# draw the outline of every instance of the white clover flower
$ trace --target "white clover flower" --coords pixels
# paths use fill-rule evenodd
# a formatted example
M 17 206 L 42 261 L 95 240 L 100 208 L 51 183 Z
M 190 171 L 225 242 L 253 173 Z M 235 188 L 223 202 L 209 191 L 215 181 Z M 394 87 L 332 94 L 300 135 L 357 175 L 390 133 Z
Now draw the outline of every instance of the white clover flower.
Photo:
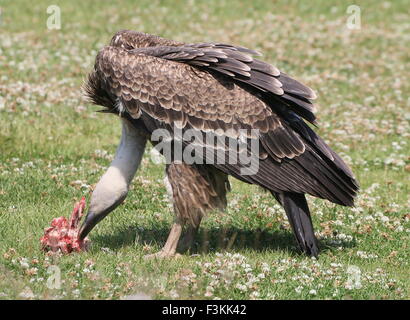
M 262 271 L 266 273 L 270 272 L 270 266 L 266 263 L 262 263 Z
M 172 298 L 176 299 L 179 298 L 179 294 L 175 291 L 177 290 L 171 290 L 169 293 L 171 297 Z
M 208 291 L 207 292 L 206 291 L 204 295 L 206 296 L 204 297 L 211 297 L 213 294 L 213 292 Z
M 35 298 L 35 296 L 32 291 L 29 287 L 25 287 L 22 292 L 19 293 L 19 297 L 23 298 L 24 299 L 31 299 Z
M 207 285 L 206 291 L 214 291 L 214 290 L 213 286 L 209 285 L 208 287 Z
M 242 291 L 245 292 L 249 289 L 248 288 L 246 285 L 240 284 L 239 283 L 236 285 L 236 289 L 237 288 Z
M 299 286 L 295 288 L 296 293 L 300 294 L 302 292 L 303 288 L 303 286 Z
M 29 264 L 27 258 L 23 258 L 20 260 L 20 264 L 23 269 L 27 269 L 29 268 Z
M 382 216 L 381 219 L 382 222 L 388 222 L 390 220 L 389 217 L 385 216 Z
M 5 108 L 5 100 L 1 95 L 0 97 L 0 110 L 6 109 Z
M 343 266 L 339 263 L 331 263 L 330 266 L 336 268 Z

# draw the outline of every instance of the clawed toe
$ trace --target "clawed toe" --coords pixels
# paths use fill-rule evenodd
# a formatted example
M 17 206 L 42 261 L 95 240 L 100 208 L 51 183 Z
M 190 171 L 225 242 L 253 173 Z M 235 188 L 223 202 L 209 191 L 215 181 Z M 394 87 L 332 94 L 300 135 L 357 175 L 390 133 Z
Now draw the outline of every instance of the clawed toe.
M 177 258 L 181 255 L 177 253 L 168 252 L 164 250 L 161 250 L 161 251 L 151 254 L 146 255 L 145 254 L 144 259 L 156 259 L 173 258 Z

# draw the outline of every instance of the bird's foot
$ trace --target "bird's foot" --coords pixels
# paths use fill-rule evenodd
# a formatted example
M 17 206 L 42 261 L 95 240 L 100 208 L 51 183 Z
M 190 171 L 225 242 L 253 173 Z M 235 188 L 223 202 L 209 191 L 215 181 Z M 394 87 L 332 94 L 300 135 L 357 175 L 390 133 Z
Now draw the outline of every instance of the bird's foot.
M 177 258 L 181 256 L 180 254 L 171 251 L 163 250 L 159 250 L 161 251 L 151 254 L 146 255 L 145 254 L 144 259 L 156 259 L 173 258 Z

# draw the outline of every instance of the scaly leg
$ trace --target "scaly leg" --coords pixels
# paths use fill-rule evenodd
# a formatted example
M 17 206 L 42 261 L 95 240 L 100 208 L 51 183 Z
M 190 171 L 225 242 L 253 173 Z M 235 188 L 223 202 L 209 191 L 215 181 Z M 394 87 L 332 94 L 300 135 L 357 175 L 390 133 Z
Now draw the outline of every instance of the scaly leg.
M 178 249 L 186 250 L 190 248 L 194 240 L 204 213 L 216 209 L 223 209 L 226 205 L 226 192 L 228 191 L 229 183 L 226 176 L 208 166 L 189 165 L 184 163 L 176 162 L 166 165 L 166 177 L 164 181 L 169 196 L 174 208 L 175 219 L 169 235 L 165 245 L 160 252 L 147 256 L 148 257 L 171 257 L 176 255 L 176 251 L 185 223 L 189 223 L 186 234 L 181 240 L 181 245 Z
M 179 251 L 184 252 L 192 248 L 194 241 L 199 229 L 199 225 L 196 227 L 189 225 L 187 230 L 186 232 L 180 241 L 179 247 Z
M 176 255 L 176 250 L 182 231 L 184 223 L 181 219 L 177 217 L 174 222 L 173 224 L 167 240 L 164 246 L 159 252 L 145 256 L 145 258 L 163 258 L 172 257 Z

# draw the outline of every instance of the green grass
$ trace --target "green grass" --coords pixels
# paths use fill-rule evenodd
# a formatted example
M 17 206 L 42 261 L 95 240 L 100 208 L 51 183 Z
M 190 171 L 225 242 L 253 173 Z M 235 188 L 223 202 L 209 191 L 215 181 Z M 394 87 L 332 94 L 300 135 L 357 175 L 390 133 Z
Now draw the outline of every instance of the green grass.
M 83 1 L 53 1 L 61 7 L 62 30 L 46 30 L 48 1 L 0 1 L 0 299 L 118 298 L 139 293 L 153 298 L 296 299 L 410 299 L 410 185 L 409 181 L 410 133 L 409 66 L 409 18 L 407 1 L 355 1 L 361 8 L 362 29 L 351 31 L 346 29 L 347 5 L 340 1 L 245 1 L 123 1 L 119 2 Z M 233 190 L 229 195 L 229 208 L 224 214 L 211 214 L 201 227 L 195 248 L 190 253 L 173 260 L 147 261 L 142 256 L 160 249 L 166 239 L 172 217 L 162 180 L 164 168 L 151 162 L 147 152 L 126 202 L 99 224 L 91 234 L 92 247 L 90 252 L 57 257 L 44 255 L 39 246 L 39 238 L 53 217 L 69 214 L 75 200 L 84 195 L 89 197 L 91 186 L 96 183 L 108 165 L 119 140 L 120 128 L 117 117 L 94 113 L 97 107 L 89 106 L 81 96 L 80 86 L 91 67 L 96 53 L 118 29 L 140 30 L 187 42 L 216 41 L 242 45 L 262 51 L 265 59 L 314 88 L 318 94 L 320 133 L 351 165 L 361 185 L 356 208 L 343 208 L 318 199 L 309 198 L 315 226 L 323 250 L 318 261 L 299 255 L 283 211 L 268 194 L 255 187 L 242 184 L 232 179 Z M 50 289 L 46 286 L 50 264 L 61 268 L 61 289 Z M 349 271 L 353 266 L 360 270 L 361 287 L 349 287 Z

